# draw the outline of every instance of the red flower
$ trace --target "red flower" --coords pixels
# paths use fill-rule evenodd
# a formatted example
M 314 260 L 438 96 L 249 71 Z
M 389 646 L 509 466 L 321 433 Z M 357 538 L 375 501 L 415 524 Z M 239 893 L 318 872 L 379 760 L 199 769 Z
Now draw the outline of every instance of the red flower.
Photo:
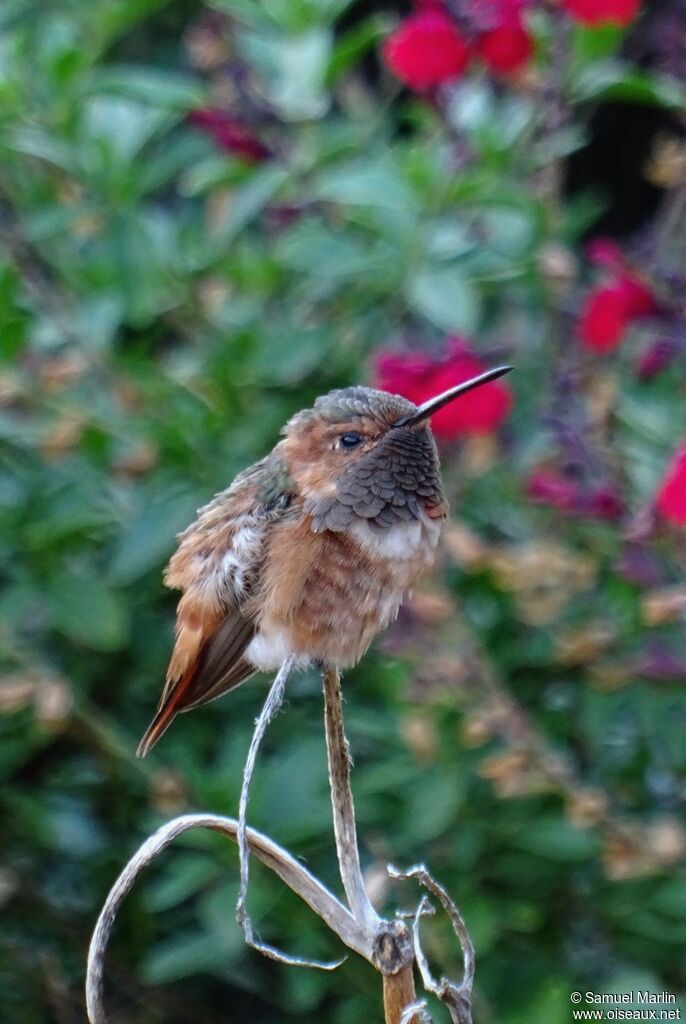
M 578 327 L 582 344 L 588 349 L 598 354 L 612 352 L 617 348 L 623 337 L 629 322 L 626 307 L 626 299 L 623 291 L 615 285 L 601 287 L 593 290 L 587 297 L 582 309 Z
M 477 43 L 477 52 L 489 69 L 496 74 L 507 74 L 515 72 L 522 68 L 531 58 L 534 52 L 534 45 L 531 37 L 521 22 L 516 21 L 512 23 L 505 23 L 483 34 Z
M 641 5 L 641 0 L 562 0 L 562 7 L 572 19 L 588 26 L 597 26 L 603 24 L 612 24 L 620 26 L 628 25 L 636 16 Z
M 625 273 L 613 284 L 595 288 L 588 295 L 583 305 L 578 326 L 579 335 L 584 346 L 598 355 L 614 351 L 620 344 L 630 323 L 635 319 L 650 315 L 657 309 L 654 297 L 647 285 L 631 273 Z
M 686 441 L 683 441 L 677 450 L 668 468 L 665 476 L 658 490 L 655 501 L 655 505 L 665 520 L 676 525 L 686 525 Z
M 256 137 L 252 133 L 248 126 L 222 111 L 214 109 L 197 109 L 190 112 L 187 119 L 189 125 L 200 130 L 211 136 L 220 148 L 228 151 L 250 163 L 256 163 L 266 159 L 272 155 L 270 150 Z
M 385 63 L 395 76 L 411 88 L 420 91 L 459 78 L 467 66 L 469 59 L 468 45 L 449 16 L 431 5 L 404 20 L 384 42 L 382 52 Z
M 566 512 L 572 512 L 577 509 L 579 502 L 579 492 L 578 485 L 560 473 L 554 470 L 538 469 L 531 473 L 526 483 L 526 494 L 533 502 L 549 505 Z
M 400 394 L 418 404 L 484 371 L 486 367 L 461 339 L 451 339 L 442 358 L 432 360 L 423 354 L 387 351 L 379 353 L 374 364 L 374 387 Z M 437 437 L 449 440 L 462 436 L 494 433 L 509 413 L 512 403 L 510 388 L 499 380 L 484 385 L 447 405 L 432 417 L 432 428 Z

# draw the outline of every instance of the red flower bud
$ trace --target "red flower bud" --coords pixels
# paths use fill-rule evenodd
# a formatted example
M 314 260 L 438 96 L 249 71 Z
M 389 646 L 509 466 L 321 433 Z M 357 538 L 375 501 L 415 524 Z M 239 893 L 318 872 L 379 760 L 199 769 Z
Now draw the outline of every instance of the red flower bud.
M 595 518 L 613 520 L 620 518 L 624 511 L 624 504 L 620 496 L 610 484 L 604 484 L 596 489 L 590 496 L 587 503 L 587 515 Z
M 251 131 L 247 125 L 222 111 L 214 109 L 197 109 L 190 112 L 187 119 L 189 125 L 211 136 L 219 147 L 250 163 L 261 162 L 271 156 L 271 152 Z

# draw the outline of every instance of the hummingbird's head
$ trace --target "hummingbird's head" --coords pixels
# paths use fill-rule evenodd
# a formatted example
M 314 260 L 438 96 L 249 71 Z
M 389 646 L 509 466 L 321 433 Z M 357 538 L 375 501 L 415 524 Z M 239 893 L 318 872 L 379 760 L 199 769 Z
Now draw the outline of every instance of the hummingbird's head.
M 377 528 L 387 528 L 400 521 L 418 518 L 424 512 L 445 507 L 436 448 L 430 429 L 430 415 L 463 394 L 508 372 L 511 366 L 496 368 L 458 385 L 418 406 L 402 397 L 362 386 L 335 390 L 317 399 L 312 408 L 298 413 L 285 425 L 279 449 L 288 464 L 289 473 L 312 515 L 314 529 L 343 530 L 361 517 Z

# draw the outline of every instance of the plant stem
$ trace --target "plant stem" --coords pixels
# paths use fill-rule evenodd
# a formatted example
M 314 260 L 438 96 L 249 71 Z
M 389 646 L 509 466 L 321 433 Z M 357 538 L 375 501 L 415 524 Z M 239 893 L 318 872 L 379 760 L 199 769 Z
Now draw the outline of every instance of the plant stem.
M 344 731 L 340 677 L 336 667 L 327 667 L 323 673 L 323 684 L 325 707 L 325 723 L 329 776 L 333 814 L 334 832 L 341 879 L 351 911 L 358 922 L 372 937 L 378 933 L 381 921 L 370 901 L 364 882 L 360 865 L 353 800 L 350 783 L 350 767 L 351 763 L 348 742 Z
M 372 939 L 375 951 L 373 961 L 383 977 L 383 993 L 385 1024 L 400 1024 L 405 1008 L 416 1001 L 413 973 L 414 951 L 412 937 L 403 921 L 386 921 L 379 917 L 371 903 L 365 886 L 360 864 L 354 807 L 350 781 L 351 762 L 348 743 L 344 728 L 340 676 L 336 667 L 327 667 L 323 672 L 326 741 L 335 837 L 341 879 L 352 914 L 365 936 Z
M 391 975 L 383 975 L 383 999 L 385 1024 L 400 1024 L 405 1008 L 409 1006 L 416 1001 L 416 997 L 412 962 L 404 966 L 398 973 Z M 413 1015 L 410 1024 L 419 1019 L 417 1015 Z

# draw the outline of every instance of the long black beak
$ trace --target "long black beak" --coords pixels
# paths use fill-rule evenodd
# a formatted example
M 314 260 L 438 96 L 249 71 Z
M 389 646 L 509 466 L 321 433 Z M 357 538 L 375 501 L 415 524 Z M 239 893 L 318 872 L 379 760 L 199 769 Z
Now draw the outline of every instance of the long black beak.
M 397 427 L 403 427 L 412 426 L 428 418 L 441 408 L 462 395 L 486 383 L 493 381 L 511 371 L 513 367 L 509 365 L 505 365 L 487 371 L 474 378 L 460 384 L 425 402 L 414 412 L 396 421 L 392 426 Z

